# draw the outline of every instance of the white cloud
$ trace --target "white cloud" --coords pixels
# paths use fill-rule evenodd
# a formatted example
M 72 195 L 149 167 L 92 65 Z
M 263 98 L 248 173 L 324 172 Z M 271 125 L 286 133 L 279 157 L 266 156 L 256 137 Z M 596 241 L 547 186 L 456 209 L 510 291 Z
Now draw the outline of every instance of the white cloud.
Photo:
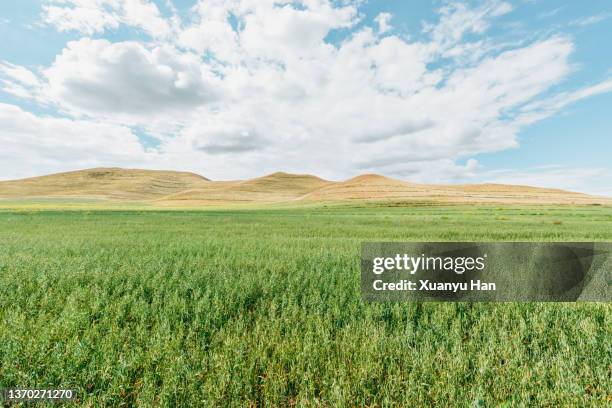
M 378 25 L 378 32 L 382 34 L 387 32 L 392 29 L 390 22 L 392 18 L 392 14 L 388 13 L 384 12 L 386 13 L 380 13 L 374 20 Z
M 56 171 L 68 170 L 105 165 L 115 165 L 132 166 L 136 164 L 145 165 L 150 154 L 144 151 L 137 138 L 128 128 L 103 123 L 33 115 L 13 105 L 0 104 L 0 146 L 0 162 L 2 162 L 2 179 L 9 179 Z
M 262 57 L 274 60 L 286 61 L 291 58 L 310 57 L 316 50 L 322 46 L 325 36 L 333 29 L 344 27 L 350 27 L 354 22 L 357 10 L 352 7 L 345 7 L 337 8 L 333 7 L 327 2 L 312 1 L 305 9 L 295 8 L 289 4 L 277 6 L 272 3 L 263 2 L 252 9 L 248 7 L 241 17 L 244 27 L 240 32 L 240 42 L 242 51 L 254 57 Z
M 108 29 L 113 29 L 119 27 L 119 18 L 113 13 L 108 12 L 105 8 L 106 1 L 102 0 L 65 1 L 61 0 L 50 1 L 43 5 L 43 9 L 45 20 L 48 24 L 55 26 L 59 31 L 68 31 L 72 30 L 79 31 L 88 35 Z
M 589 86 L 570 92 L 560 93 L 552 97 L 538 100 L 531 103 L 525 106 L 521 109 L 524 113 L 520 116 L 520 121 L 522 125 L 527 125 L 552 115 L 569 105 L 579 101 L 585 99 L 602 94 L 612 92 L 612 79 L 608 79 L 597 84 Z
M 139 28 L 156 38 L 166 38 L 172 34 L 172 26 L 161 14 L 155 3 L 148 0 L 46 0 L 43 6 L 43 15 L 46 22 L 61 31 L 78 31 L 84 34 L 88 35 L 118 28 L 121 23 Z
M 477 175 L 480 168 L 478 161 L 474 159 L 468 159 L 465 164 L 459 164 L 450 159 L 426 159 L 418 161 L 413 160 L 407 161 L 402 161 L 401 156 L 395 157 L 391 156 L 389 163 L 380 162 L 378 168 L 380 169 L 384 168 L 384 173 L 397 178 L 407 180 L 418 183 L 442 183 L 457 182 L 472 179 Z M 378 166 L 365 165 L 363 170 L 370 171 Z
M 550 18 L 556 16 L 560 12 L 566 8 L 568 6 L 560 6 L 562 7 L 558 7 L 546 12 L 540 13 L 538 16 L 538 18 L 545 19 Z
M 603 12 L 598 14 L 587 17 L 580 19 L 574 20 L 569 24 L 580 27 L 586 27 L 606 20 L 612 17 L 612 13 L 607 12 Z
M 40 86 L 40 82 L 37 76 L 33 72 L 29 70 L 24 67 L 13 64 L 6 62 L 0 62 L 0 73 L 26 86 L 35 87 Z
M 210 0 L 205 3 L 200 1 L 194 8 L 194 23 L 186 27 L 179 33 L 177 42 L 181 46 L 195 51 L 201 54 L 208 52 L 220 59 L 227 61 L 237 61 L 238 57 L 237 53 L 239 34 L 232 26 L 229 19 L 231 11 L 226 0 Z
M 483 34 L 490 26 L 492 19 L 508 13 L 512 11 L 512 7 L 509 3 L 497 0 L 488 0 L 478 7 L 470 8 L 466 4 L 456 2 L 450 3 L 444 6 L 439 10 L 440 20 L 437 24 L 425 24 L 424 31 L 430 33 L 433 41 L 432 46 L 436 52 L 445 53 L 461 42 L 461 41 L 466 34 Z
M 554 187 L 566 190 L 586 193 L 604 196 L 612 196 L 612 173 L 610 169 L 600 168 L 576 168 L 558 165 L 553 165 L 549 166 L 543 166 L 521 170 L 508 169 L 492 171 L 479 175 L 479 181 L 506 184 L 527 185 L 541 187 Z
M 199 57 L 192 54 L 179 52 L 171 46 L 159 46 L 149 49 L 136 42 L 111 43 L 105 40 L 95 40 L 84 38 L 78 41 L 69 42 L 67 46 L 44 73 L 48 81 L 46 95 L 65 107 L 79 111 L 103 114 L 116 113 L 152 116 L 170 109 L 190 109 L 215 99 L 214 83 L 216 79 L 201 62 Z
M 501 43 L 486 33 L 495 20 L 513 9 L 507 2 L 489 0 L 474 8 L 454 2 L 439 9 L 439 21 L 425 25 L 422 36 L 410 39 L 390 27 L 390 13 L 377 15 L 374 27 L 357 24 L 361 18 L 357 3 L 308 0 L 297 2 L 265 0 L 201 0 L 191 9 L 192 19 L 181 22 L 170 6 L 171 18 L 164 18 L 152 2 L 120 0 L 57 0 L 46 3 L 46 20 L 61 30 L 76 29 L 86 34 L 99 33 L 127 23 L 151 34 L 151 42 L 115 42 L 86 38 L 68 43 L 52 64 L 36 73 L 10 63 L 0 66 L 5 90 L 28 94 L 70 116 L 82 120 L 62 119 L 65 127 L 106 124 L 123 136 L 110 138 L 104 131 L 95 134 L 119 146 L 124 136 L 130 146 L 137 141 L 128 129 L 135 125 L 161 141 L 155 152 L 132 151 L 154 167 L 191 169 L 213 178 L 240 178 L 279 170 L 316 173 L 331 178 L 349 177 L 360 171 L 375 171 L 419 181 L 448 181 L 476 177 L 482 170 L 472 156 L 517 147 L 517 134 L 524 126 L 551 115 L 576 100 L 611 90 L 609 80 L 565 94 L 549 94 L 575 69 L 570 60 L 574 47 L 572 39 L 561 34 L 515 44 Z M 352 29 L 343 40 L 330 45 L 326 40 L 335 30 Z M 48 129 L 43 138 L 61 140 L 63 130 L 56 128 L 57 134 Z M 47 124 L 50 118 L 33 117 Z
M 37 75 L 25 67 L 6 62 L 0 61 L 0 83 L 4 91 L 12 95 L 26 99 L 31 99 L 35 98 L 36 93 L 41 89 L 42 83 Z

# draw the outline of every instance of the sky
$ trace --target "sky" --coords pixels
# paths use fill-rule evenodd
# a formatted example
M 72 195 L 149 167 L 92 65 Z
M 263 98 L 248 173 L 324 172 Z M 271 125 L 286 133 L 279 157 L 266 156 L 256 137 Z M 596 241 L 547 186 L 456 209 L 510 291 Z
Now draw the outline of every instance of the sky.
M 336 181 L 367 173 L 377 173 L 404 180 L 423 183 L 473 183 L 490 182 L 535 185 L 612 196 L 612 4 L 607 0 L 580 2 L 568 0 L 488 0 L 463 2 L 432 0 L 313 0 L 291 1 L 249 0 L 24 0 L 0 4 L 0 179 L 11 179 L 93 167 L 122 167 L 193 171 L 214 180 L 251 178 L 279 171 L 313 174 Z

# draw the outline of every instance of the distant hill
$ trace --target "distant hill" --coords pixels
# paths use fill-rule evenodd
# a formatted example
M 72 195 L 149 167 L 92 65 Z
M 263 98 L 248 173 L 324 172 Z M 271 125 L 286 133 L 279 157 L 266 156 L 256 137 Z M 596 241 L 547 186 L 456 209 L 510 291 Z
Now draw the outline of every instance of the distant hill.
M 185 172 L 112 168 L 95 168 L 84 170 L 74 171 L 12 181 L 0 182 L 0 197 L 11 198 L 40 197 L 70 197 L 99 198 L 111 200 L 150 200 L 205 185 L 211 181 L 197 174 Z
M 612 203 L 610 199 L 556 189 L 551 189 L 527 186 L 495 184 L 437 185 L 410 183 L 374 174 L 365 174 L 342 182 L 334 183 L 305 195 L 301 200 L 314 202 L 319 201 L 375 201 L 398 202 L 417 201 L 451 203 L 482 203 L 547 204 L 581 204 Z
M 305 195 L 302 199 L 306 201 L 325 201 L 368 200 L 376 199 L 383 200 L 395 199 L 416 198 L 420 197 L 417 193 L 422 191 L 429 192 L 434 187 L 409 183 L 375 174 L 364 174 L 345 181 L 331 184 Z
M 365 174 L 340 182 L 324 180 L 316 176 L 278 172 L 265 176 L 247 180 L 227 181 L 212 181 L 197 174 L 186 172 L 109 168 L 97 168 L 10 181 L 0 182 L 0 199 L 45 198 L 91 198 L 122 202 L 138 201 L 164 207 L 190 207 L 284 203 L 299 204 L 375 201 L 392 205 L 413 202 L 467 203 L 546 204 L 612 204 L 612 199 L 556 189 L 496 184 L 446 185 L 433 185 L 410 183 L 375 174 Z
M 285 202 L 295 200 L 321 188 L 334 183 L 311 175 L 301 175 L 278 172 L 269 175 L 244 181 L 214 182 L 196 189 L 186 191 L 171 195 L 158 200 L 158 204 L 166 206 L 170 205 L 187 206 L 191 205 L 214 204 L 266 203 Z

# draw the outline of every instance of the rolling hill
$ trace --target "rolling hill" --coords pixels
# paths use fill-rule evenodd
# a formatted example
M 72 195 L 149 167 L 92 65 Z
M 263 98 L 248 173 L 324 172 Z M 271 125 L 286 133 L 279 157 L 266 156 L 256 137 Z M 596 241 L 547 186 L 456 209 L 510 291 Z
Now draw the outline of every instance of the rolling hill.
M 210 204 L 210 205 L 256 203 L 272 203 L 292 201 L 300 198 L 309 193 L 334 183 L 311 175 L 301 175 L 278 172 L 269 175 L 244 181 L 212 182 L 197 189 L 190 190 L 167 196 L 157 201 L 158 205 L 170 206 L 174 205 L 183 206 Z
M 261 205 L 280 203 L 295 205 L 306 204 L 376 201 L 392 205 L 414 202 L 463 203 L 548 204 L 612 204 L 612 199 L 554 189 L 498 184 L 436 185 L 410 183 L 375 174 L 364 174 L 345 181 L 329 181 L 310 175 L 278 172 L 265 176 L 247 180 L 227 181 L 212 181 L 197 174 L 186 172 L 109 168 L 95 168 L 11 181 L 0 182 L 0 199 L 57 198 L 85 198 L 100 199 L 112 202 L 143 202 L 155 207 L 179 207 L 183 208 L 210 206 Z
M 314 202 L 347 201 L 382 201 L 395 204 L 412 201 L 450 203 L 497 203 L 520 204 L 595 204 L 612 203 L 610 199 L 556 189 L 550 189 L 527 186 L 492 184 L 442 185 L 434 185 L 410 183 L 374 174 L 366 174 L 341 182 L 335 183 L 316 190 L 299 199 L 306 201 Z
M 66 197 L 95 198 L 111 200 L 144 201 L 162 197 L 175 193 L 202 186 L 211 182 L 207 179 L 193 173 L 184 172 L 149 170 L 110 168 L 96 168 L 90 169 L 60 173 L 11 181 L 0 182 L 0 197 L 7 198 L 50 197 Z

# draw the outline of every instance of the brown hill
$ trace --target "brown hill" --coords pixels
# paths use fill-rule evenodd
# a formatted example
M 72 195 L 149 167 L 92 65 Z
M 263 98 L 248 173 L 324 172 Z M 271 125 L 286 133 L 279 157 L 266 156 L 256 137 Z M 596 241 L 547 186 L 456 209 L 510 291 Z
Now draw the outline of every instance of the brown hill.
M 433 185 L 410 183 L 374 174 L 366 174 L 338 183 L 324 187 L 304 196 L 300 200 L 309 201 L 364 201 L 405 202 L 416 201 L 451 203 L 481 203 L 536 204 L 595 204 L 612 203 L 610 199 L 556 189 L 541 188 L 528 186 L 492 184 L 444 185 Z
M 333 183 L 311 175 L 301 175 L 278 172 L 269 175 L 244 181 L 212 182 L 205 186 L 171 195 L 159 200 L 156 204 L 167 206 L 213 205 L 249 203 L 268 203 L 285 202 L 297 199 L 313 191 Z
M 189 172 L 110 168 L 95 168 L 91 169 L 60 173 L 11 181 L 0 182 L 0 197 L 9 198 L 40 197 L 76 197 L 99 198 L 113 200 L 150 200 L 211 183 L 206 178 Z
M 409 183 L 375 174 L 365 174 L 350 179 L 346 181 L 334 183 L 317 190 L 302 197 L 301 200 L 308 201 L 335 201 L 358 200 L 388 200 L 404 198 L 417 197 L 419 192 L 429 192 L 432 186 L 425 186 Z
M 305 204 L 339 202 L 350 202 L 377 201 L 391 204 L 417 202 L 464 203 L 551 204 L 612 204 L 612 199 L 559 190 L 524 186 L 493 184 L 449 185 L 431 185 L 410 183 L 374 174 L 361 175 L 342 182 L 329 181 L 310 175 L 277 172 L 266 176 L 242 181 L 211 181 L 197 174 L 185 172 L 106 168 L 97 168 L 18 180 L 0 182 L 0 199 L 13 198 L 63 197 L 98 198 L 114 201 L 145 201 L 155 206 L 182 207 L 220 206 L 246 204 L 250 205 L 278 203 Z

